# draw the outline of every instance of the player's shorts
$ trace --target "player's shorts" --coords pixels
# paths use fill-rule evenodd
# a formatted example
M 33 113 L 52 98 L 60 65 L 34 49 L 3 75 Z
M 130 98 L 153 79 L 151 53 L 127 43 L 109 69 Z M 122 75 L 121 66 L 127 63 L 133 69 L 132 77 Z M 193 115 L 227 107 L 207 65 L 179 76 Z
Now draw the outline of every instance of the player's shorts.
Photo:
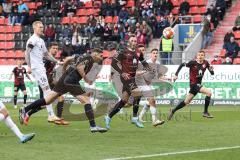
M 0 111 L 5 108 L 5 106 L 0 100 Z
M 57 83 L 53 89 L 53 91 L 54 91 L 62 95 L 69 92 L 70 94 L 74 96 L 81 95 L 85 93 L 86 93 L 81 87 L 79 82 L 80 80 L 78 72 L 74 68 L 70 67 L 71 68 L 68 68 L 66 72 L 62 75 Z
M 191 84 L 190 87 L 190 91 L 188 92 L 194 95 L 197 95 L 202 87 L 202 85 L 200 84 Z
M 126 80 L 122 77 L 120 78 L 123 85 L 123 87 L 122 92 L 126 92 L 125 91 L 130 95 L 131 95 L 132 90 L 137 89 L 135 88 L 139 88 L 138 87 L 136 83 L 135 78 L 132 78 L 128 80 Z
M 25 84 L 20 84 L 18 85 L 14 85 L 14 92 L 18 92 L 20 88 L 21 91 L 25 91 L 26 89 L 26 88 Z
M 32 72 L 33 77 L 34 77 L 38 84 L 41 88 L 49 87 L 48 79 L 46 73 L 47 72 L 43 70 L 33 69 Z
M 154 97 L 154 90 L 152 86 L 148 85 L 142 85 L 137 87 L 139 88 L 141 92 L 143 97 L 148 98 Z

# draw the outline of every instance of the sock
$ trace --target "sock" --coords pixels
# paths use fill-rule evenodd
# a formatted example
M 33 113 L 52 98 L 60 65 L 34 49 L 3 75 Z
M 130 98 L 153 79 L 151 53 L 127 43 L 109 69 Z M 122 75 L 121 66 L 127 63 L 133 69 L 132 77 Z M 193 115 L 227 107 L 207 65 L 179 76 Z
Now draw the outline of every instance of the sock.
M 149 106 L 145 103 L 142 110 L 141 111 L 139 115 L 140 119 L 144 118 L 143 117 L 149 109 Z
M 40 98 L 44 98 L 43 92 L 40 86 L 38 86 L 39 90 Z
M 95 127 L 96 126 L 94 116 L 94 114 L 91 104 L 86 104 L 85 106 L 84 104 L 85 113 L 89 121 L 91 127 Z
M 120 111 L 122 107 L 127 103 L 121 99 L 114 107 L 109 114 L 109 116 L 111 119 L 114 115 Z
M 48 111 L 48 116 L 55 116 L 55 114 L 53 110 L 52 104 L 48 104 L 50 105 L 46 105 L 47 113 Z M 44 97 L 48 95 L 48 93 L 52 90 L 49 89 L 45 91 L 43 91 Z
M 90 99 L 90 103 L 93 107 L 94 100 L 94 97 L 92 96 L 90 96 L 89 101 Z
M 152 106 L 150 106 L 150 110 L 152 117 L 152 122 L 155 122 L 157 120 L 157 116 L 155 115 L 157 115 L 157 111 L 156 107 Z
M 5 118 L 3 114 L 1 112 L 0 114 L 0 121 L 1 121 Z
M 58 102 L 57 105 L 57 117 L 61 118 L 62 116 L 63 109 L 64 101 L 62 102 Z
M 43 109 L 40 105 L 38 108 L 31 109 L 28 113 L 27 111 L 28 116 L 30 116 L 35 113 Z
M 14 105 L 18 104 L 17 103 L 17 95 L 14 95 Z
M 210 103 L 211 97 L 207 96 L 206 95 L 205 100 L 204 113 L 208 113 L 208 108 Z
M 27 96 L 28 95 L 24 95 L 24 104 L 26 104 Z
M 20 139 L 23 135 L 19 129 L 16 125 L 12 120 L 9 115 L 7 118 L 3 120 L 8 128 L 10 128 L 16 136 Z
M 30 110 L 37 109 L 42 106 L 46 105 L 46 103 L 45 99 L 40 99 L 38 100 L 37 100 L 32 103 L 24 108 L 25 110 L 25 112 L 29 112 Z
M 172 111 L 174 113 L 178 110 L 182 108 L 186 105 L 184 101 L 180 102 Z
M 139 106 L 140 98 L 134 98 L 133 105 L 133 117 L 137 117 L 138 109 L 139 111 Z

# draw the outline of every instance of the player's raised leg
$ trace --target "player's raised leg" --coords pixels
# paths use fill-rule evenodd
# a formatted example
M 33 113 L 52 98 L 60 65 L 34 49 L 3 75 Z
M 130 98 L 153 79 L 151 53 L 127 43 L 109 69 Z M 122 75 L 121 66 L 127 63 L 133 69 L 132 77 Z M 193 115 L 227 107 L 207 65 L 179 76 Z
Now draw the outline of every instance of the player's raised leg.
M 144 101 L 143 103 L 143 107 L 139 115 L 139 121 L 143 122 L 144 123 L 148 121 L 143 120 L 144 115 L 146 114 L 150 107 L 149 102 L 148 101 Z
M 3 121 L 9 129 L 11 129 L 14 134 L 18 137 L 21 143 L 26 143 L 26 142 L 31 140 L 35 135 L 34 133 L 28 134 L 23 134 L 12 120 L 6 108 L 5 109 L 5 105 L 1 102 L 0 103 L 0 121 Z
M 203 113 L 203 117 L 209 118 L 213 118 L 213 116 L 209 113 L 208 108 L 211 100 L 211 96 L 212 94 L 210 90 L 204 87 L 203 86 L 200 90 L 200 93 L 202 93 L 206 95 L 205 100 L 204 110 Z
M 165 121 L 164 120 L 160 120 L 157 118 L 157 114 L 156 103 L 154 98 L 148 98 L 149 103 L 150 107 L 150 111 L 152 116 L 152 125 L 155 127 L 159 125 L 161 125 L 165 123 Z

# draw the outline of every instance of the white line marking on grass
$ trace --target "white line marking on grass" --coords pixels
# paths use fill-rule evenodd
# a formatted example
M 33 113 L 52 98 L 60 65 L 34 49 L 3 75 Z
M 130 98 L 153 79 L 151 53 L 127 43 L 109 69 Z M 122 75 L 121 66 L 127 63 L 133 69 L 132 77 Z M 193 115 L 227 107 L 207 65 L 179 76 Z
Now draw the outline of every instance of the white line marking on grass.
M 173 152 L 161 153 L 157 154 L 145 155 L 136 156 L 128 157 L 123 157 L 115 158 L 103 159 L 106 160 L 126 160 L 131 159 L 146 158 L 156 157 L 165 156 L 172 155 L 187 154 L 193 153 L 206 152 L 218 151 L 223 150 L 235 149 L 240 148 L 240 146 L 231 146 L 233 147 L 228 147 L 212 148 L 205 149 L 193 150 L 185 151 Z

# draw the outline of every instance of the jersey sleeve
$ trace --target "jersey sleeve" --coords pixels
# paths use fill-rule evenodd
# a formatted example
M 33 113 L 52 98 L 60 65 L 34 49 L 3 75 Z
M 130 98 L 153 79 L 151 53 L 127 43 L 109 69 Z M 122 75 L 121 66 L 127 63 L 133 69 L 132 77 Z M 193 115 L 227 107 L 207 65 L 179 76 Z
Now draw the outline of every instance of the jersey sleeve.
M 26 45 L 26 49 L 33 49 L 36 44 L 36 39 L 35 41 L 32 37 L 31 40 L 30 38 Z
M 185 63 L 185 66 L 189 68 L 193 66 L 194 65 L 194 61 L 192 60 L 187 63 Z
M 11 71 L 14 73 L 16 72 L 16 67 Z
M 26 70 L 23 66 L 23 73 L 26 74 L 27 74 Z

